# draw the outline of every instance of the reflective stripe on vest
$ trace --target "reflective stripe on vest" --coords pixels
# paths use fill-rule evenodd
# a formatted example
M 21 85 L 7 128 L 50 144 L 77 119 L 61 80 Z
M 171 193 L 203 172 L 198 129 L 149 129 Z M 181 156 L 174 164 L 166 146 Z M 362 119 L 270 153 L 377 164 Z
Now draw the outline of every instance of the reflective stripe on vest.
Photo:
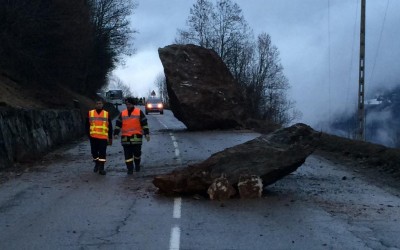
M 121 115 L 122 119 L 122 131 L 121 135 L 124 136 L 131 136 L 135 134 L 141 134 L 142 136 L 142 128 L 140 122 L 140 109 L 136 108 L 135 107 L 130 116 L 128 114 L 128 110 L 126 110 L 122 111 Z
M 99 115 L 96 111 L 97 110 L 90 110 L 89 113 L 90 134 L 91 137 L 101 139 L 108 139 L 108 128 L 109 124 L 108 123 L 108 112 L 104 110 L 101 111 Z
M 141 144 L 142 144 L 142 137 L 143 136 L 135 134 L 137 135 L 128 136 L 130 137 L 126 136 L 122 136 L 121 139 L 121 144 L 124 145 Z

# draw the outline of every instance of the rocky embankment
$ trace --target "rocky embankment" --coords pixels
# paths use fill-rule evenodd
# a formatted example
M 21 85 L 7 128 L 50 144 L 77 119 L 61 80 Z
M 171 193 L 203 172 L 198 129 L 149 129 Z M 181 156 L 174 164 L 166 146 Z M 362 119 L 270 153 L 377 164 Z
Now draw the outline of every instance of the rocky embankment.
M 51 149 L 57 146 L 80 137 L 84 134 L 84 122 L 80 109 L 52 110 L 54 109 L 32 110 L 8 107 L 4 107 L 0 109 L 0 170 L 11 167 L 17 162 L 31 162 L 40 158 Z

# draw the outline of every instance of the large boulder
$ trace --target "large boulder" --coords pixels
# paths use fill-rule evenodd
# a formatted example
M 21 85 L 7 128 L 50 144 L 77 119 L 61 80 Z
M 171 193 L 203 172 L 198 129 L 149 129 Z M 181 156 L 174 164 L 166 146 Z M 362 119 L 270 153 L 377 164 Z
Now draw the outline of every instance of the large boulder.
M 246 115 L 244 101 L 244 94 L 239 88 L 232 75 L 222 60 L 215 51 L 198 46 L 189 44 L 190 45 L 171 45 L 158 49 L 160 59 L 163 65 L 165 74 L 170 107 L 175 117 L 185 124 L 188 130 L 204 130 L 221 129 L 242 128 L 244 119 Z
M 257 176 L 261 177 L 263 186 L 269 185 L 279 180 L 289 174 L 293 172 L 304 163 L 306 159 L 317 147 L 320 139 L 320 133 L 314 130 L 310 127 L 304 124 L 299 123 L 286 128 L 280 129 L 270 134 L 264 135 L 247 142 L 224 150 L 214 154 L 204 161 L 172 172 L 164 175 L 156 176 L 153 180 L 153 184 L 157 187 L 161 193 L 172 194 L 181 194 L 206 193 L 208 189 L 215 179 L 224 176 L 232 186 L 237 187 L 239 182 L 243 176 Z M 253 188 L 260 185 L 251 185 L 252 190 Z M 257 191 L 252 193 L 257 195 Z

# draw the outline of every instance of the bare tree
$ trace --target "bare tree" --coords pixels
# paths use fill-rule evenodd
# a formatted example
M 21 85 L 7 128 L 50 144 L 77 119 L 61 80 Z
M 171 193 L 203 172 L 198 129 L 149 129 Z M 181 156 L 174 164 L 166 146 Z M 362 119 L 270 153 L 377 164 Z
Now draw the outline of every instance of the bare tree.
M 252 68 L 250 80 L 247 86 L 247 94 L 249 98 L 249 108 L 254 116 L 272 121 L 278 124 L 287 125 L 295 119 L 300 118 L 301 113 L 295 109 L 294 105 L 295 103 L 287 98 L 286 94 L 290 87 L 289 83 L 283 72 L 283 67 L 280 62 L 279 52 L 276 46 L 272 45 L 271 38 L 268 34 L 263 33 L 258 36 Z
M 213 39 L 213 49 L 219 54 L 223 61 L 229 62 L 230 57 L 235 56 L 235 51 L 238 45 L 243 43 L 248 40 L 249 36 L 249 31 L 247 23 L 244 18 L 241 8 L 235 3 L 230 0 L 221 0 L 217 2 L 216 7 L 216 11 L 212 15 L 213 19 L 212 29 L 215 39 Z
M 211 2 L 206 0 L 198 0 L 193 6 L 190 10 L 190 15 L 187 21 L 187 25 L 189 26 L 189 31 L 182 30 L 178 30 L 179 37 L 176 39 L 176 43 L 194 43 L 204 47 L 208 48 L 212 47 L 212 43 L 213 37 L 211 33 L 212 29 L 212 20 L 213 6 Z
M 215 8 L 211 1 L 204 0 L 198 0 L 190 10 L 190 15 L 187 21 L 188 30 L 178 30 L 178 38 L 174 41 L 181 44 L 188 43 L 193 43 L 203 47 L 213 49 L 222 59 L 234 75 L 241 75 L 237 64 L 242 64 L 247 59 L 242 51 L 248 48 L 249 41 L 249 37 L 252 37 L 252 32 L 244 18 L 241 8 L 230 0 L 220 0 L 216 2 Z
M 132 14 L 137 5 L 131 0 L 85 0 L 87 1 L 91 11 L 91 20 L 94 32 L 93 44 L 94 48 L 91 54 L 90 59 L 86 67 L 86 78 L 88 82 L 87 85 L 91 88 L 97 89 L 106 84 L 107 84 L 107 75 L 115 68 L 117 64 L 124 64 L 123 57 L 125 55 L 130 55 L 134 52 L 133 45 L 133 36 L 136 32 L 130 25 L 128 17 Z
M 114 75 L 109 76 L 108 87 L 110 89 L 118 89 L 122 90 L 123 94 L 123 96 L 133 96 L 133 95 L 129 86 L 123 82 L 120 78 Z
M 133 34 L 137 32 L 131 28 L 128 18 L 137 6 L 137 4 L 131 0 L 88 0 L 92 11 L 92 20 L 96 33 L 97 39 L 103 39 L 107 40 L 108 49 L 111 53 L 113 62 L 119 62 L 122 60 L 121 56 L 126 55 L 131 55 L 134 51 L 132 42 L 133 40 Z
M 282 72 L 283 68 L 279 63 L 279 53 L 276 47 L 272 46 L 270 36 L 264 33 L 258 36 L 257 44 L 254 55 L 251 70 L 250 80 L 247 85 L 247 93 L 251 100 L 249 103 L 249 107 L 254 116 L 260 115 L 264 117 L 263 110 L 273 108 L 270 106 L 278 101 L 273 99 L 281 96 L 275 93 L 279 90 L 286 90 L 288 87 L 287 81 Z M 276 77 L 280 74 L 280 78 Z

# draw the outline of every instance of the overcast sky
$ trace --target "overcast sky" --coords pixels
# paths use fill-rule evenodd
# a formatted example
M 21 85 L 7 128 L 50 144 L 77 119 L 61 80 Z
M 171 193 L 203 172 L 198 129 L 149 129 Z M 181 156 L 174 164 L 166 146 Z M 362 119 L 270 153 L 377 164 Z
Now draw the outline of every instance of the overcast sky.
M 359 41 L 361 0 L 235 0 L 241 8 L 244 16 L 256 35 L 265 32 L 271 36 L 272 42 L 279 50 L 282 66 L 291 86 L 288 97 L 295 101 L 297 109 L 303 113 L 302 119 L 295 122 L 302 122 L 315 126 L 321 121 L 331 120 L 337 112 L 354 111 L 357 105 L 358 83 Z M 145 96 L 155 88 L 155 79 L 163 70 L 158 54 L 157 49 L 172 44 L 176 36 L 178 28 L 185 29 L 190 9 L 196 1 L 192 0 L 135 0 L 139 4 L 132 16 L 132 25 L 138 32 L 135 38 L 136 54 L 126 60 L 126 65 L 115 70 L 114 74 L 131 87 L 134 95 Z M 399 59 L 400 55 L 400 0 L 367 0 L 366 9 L 366 64 L 365 87 L 366 95 L 371 95 L 374 89 L 381 86 L 391 87 L 400 83 Z M 324 131 L 324 127 L 313 127 Z

